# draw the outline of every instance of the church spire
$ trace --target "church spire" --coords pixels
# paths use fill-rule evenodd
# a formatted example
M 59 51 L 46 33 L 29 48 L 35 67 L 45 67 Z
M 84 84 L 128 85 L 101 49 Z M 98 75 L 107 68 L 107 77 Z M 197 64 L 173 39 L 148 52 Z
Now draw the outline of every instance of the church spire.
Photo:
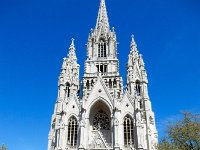
M 139 55 L 139 53 L 137 49 L 137 45 L 134 38 L 134 36 L 132 33 L 132 37 L 130 47 L 131 51 L 130 54 L 135 58 L 137 58 Z
M 71 40 L 71 44 L 69 49 L 70 51 L 73 50 L 74 51 L 75 50 L 74 39 L 73 37 Z
M 137 50 L 137 44 L 136 44 L 134 39 L 134 35 L 132 33 L 132 37 L 131 35 L 132 39 L 131 40 L 131 45 L 130 46 L 131 50 L 134 50 L 132 51 Z
M 77 60 L 77 58 L 75 52 L 76 48 L 75 50 L 74 38 L 71 39 L 71 44 L 69 48 L 69 52 L 68 57 L 73 60 Z
M 105 2 L 105 0 L 101 0 L 98 14 L 96 26 L 96 29 L 99 30 L 103 28 L 104 32 L 108 32 L 110 27 L 109 26 L 108 18 L 107 13 Z

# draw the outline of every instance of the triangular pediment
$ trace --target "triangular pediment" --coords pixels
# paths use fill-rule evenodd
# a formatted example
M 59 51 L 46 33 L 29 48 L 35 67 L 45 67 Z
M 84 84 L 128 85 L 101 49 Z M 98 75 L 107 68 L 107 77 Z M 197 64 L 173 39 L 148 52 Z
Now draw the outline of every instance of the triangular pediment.
M 120 106 L 127 105 L 132 105 L 133 109 L 134 107 L 134 98 L 127 92 L 129 91 L 126 91 L 122 99 L 120 105 L 119 103 Z
M 66 105 L 67 105 L 66 108 L 67 106 L 67 110 L 73 111 L 71 110 L 75 111 L 79 111 L 80 108 L 78 98 L 76 95 L 73 95 L 73 96 L 69 98 Z
M 103 77 L 98 77 L 97 80 L 89 94 L 88 97 L 83 98 L 85 99 L 85 107 L 90 107 L 88 106 L 92 104 L 90 103 L 94 103 L 94 102 L 99 100 L 99 99 L 103 101 L 109 105 L 111 108 L 113 105 L 113 99 L 110 94 L 108 89 L 105 84 L 102 78 Z

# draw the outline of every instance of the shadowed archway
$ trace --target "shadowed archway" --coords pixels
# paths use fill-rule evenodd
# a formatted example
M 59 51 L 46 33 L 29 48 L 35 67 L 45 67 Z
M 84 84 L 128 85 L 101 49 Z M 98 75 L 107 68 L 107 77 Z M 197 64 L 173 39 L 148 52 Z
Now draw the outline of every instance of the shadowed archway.
M 90 132 L 89 136 L 90 140 L 90 148 L 99 149 L 97 148 L 105 149 L 111 146 L 112 140 L 112 135 L 111 130 L 112 132 L 111 115 L 111 111 L 108 106 L 104 101 L 100 100 L 96 101 L 91 108 L 89 116 L 89 120 L 90 124 L 89 123 Z

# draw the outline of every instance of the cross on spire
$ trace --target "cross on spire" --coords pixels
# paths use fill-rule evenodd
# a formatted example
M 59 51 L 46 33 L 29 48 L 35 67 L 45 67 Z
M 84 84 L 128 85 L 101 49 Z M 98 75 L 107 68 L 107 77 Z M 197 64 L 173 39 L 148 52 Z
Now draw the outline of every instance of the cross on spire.
M 98 14 L 96 26 L 96 29 L 99 30 L 100 30 L 102 27 L 104 31 L 107 32 L 108 32 L 110 27 L 109 26 L 108 18 L 107 13 L 105 2 L 105 0 L 101 0 Z

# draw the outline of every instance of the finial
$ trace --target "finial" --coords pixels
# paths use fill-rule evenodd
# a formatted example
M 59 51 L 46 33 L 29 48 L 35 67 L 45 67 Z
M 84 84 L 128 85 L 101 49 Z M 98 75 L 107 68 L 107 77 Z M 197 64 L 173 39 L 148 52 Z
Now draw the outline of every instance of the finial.
M 134 34 L 132 34 L 131 37 L 132 38 L 131 43 L 135 43 L 134 38 Z
M 131 37 L 132 38 L 131 41 L 131 46 L 130 44 L 131 48 L 132 50 L 135 46 L 136 49 L 137 46 L 134 39 L 134 34 L 132 34 Z
M 73 37 L 71 40 L 71 44 L 69 49 L 71 50 L 75 50 L 74 39 Z
M 133 41 L 134 39 L 134 34 L 131 35 L 132 39 Z
M 115 32 L 115 27 L 112 27 L 112 32 Z
M 94 30 L 93 29 L 92 27 L 90 30 L 90 33 L 88 34 L 92 35 Z
M 68 58 L 70 62 L 72 60 L 77 60 L 75 52 L 76 48 L 75 50 L 74 38 L 71 39 L 71 44 L 69 48 Z
M 73 39 L 72 37 L 71 42 L 72 40 L 71 45 L 74 45 L 74 38 Z

